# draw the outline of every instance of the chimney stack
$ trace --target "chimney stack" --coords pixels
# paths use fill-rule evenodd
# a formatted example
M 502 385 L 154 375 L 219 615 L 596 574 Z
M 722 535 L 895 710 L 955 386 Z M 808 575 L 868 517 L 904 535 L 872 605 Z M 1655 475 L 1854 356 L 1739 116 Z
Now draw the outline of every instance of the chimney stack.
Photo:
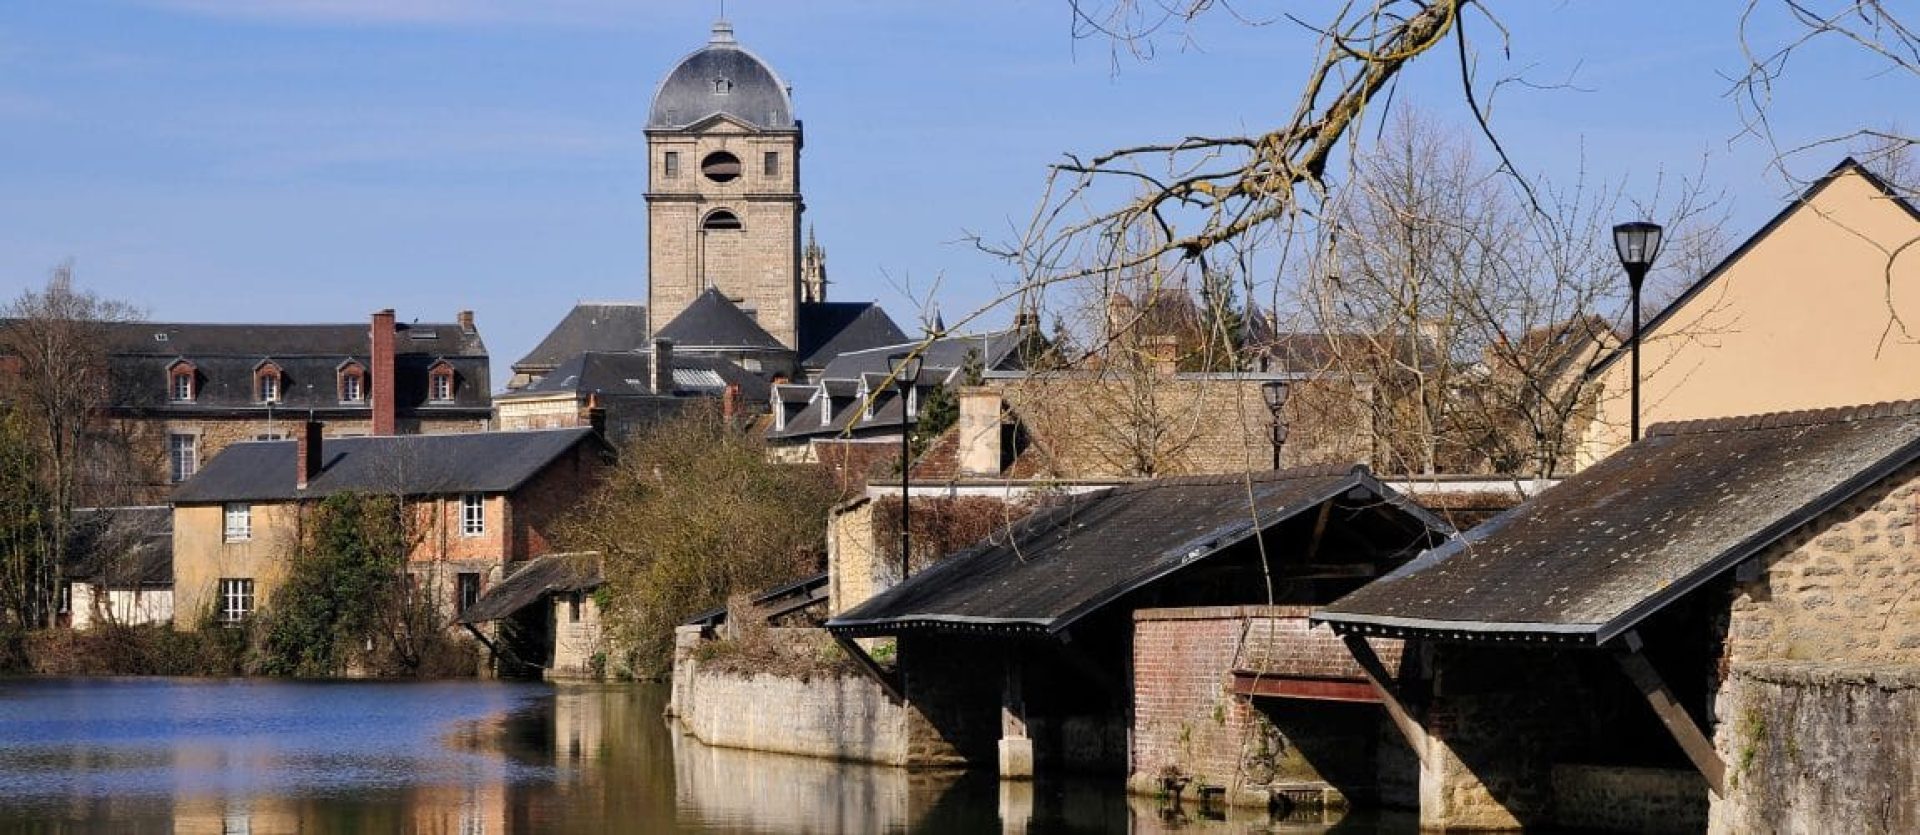
M 474 315 L 472 310 L 460 310 L 457 315 L 458 324 L 462 334 L 472 336 L 475 332 Z
M 675 388 L 673 377 L 673 343 L 671 339 L 655 338 L 652 342 L 652 370 L 651 388 L 655 395 L 673 395 Z
M 1155 374 L 1161 376 L 1171 376 L 1178 371 L 1179 347 L 1178 337 L 1171 335 L 1156 335 L 1148 339 L 1145 348 L 1146 358 Z
M 395 311 L 390 308 L 372 313 L 371 332 L 371 420 L 371 435 L 388 436 L 396 434 L 395 340 L 396 336 Z
M 998 391 L 986 387 L 968 386 L 959 389 L 959 414 L 956 426 L 958 435 L 957 464 L 960 475 L 993 477 L 1000 474 L 1004 460 L 1002 425 L 1003 398 Z
M 604 406 L 599 401 L 598 392 L 589 393 L 586 412 L 587 425 L 598 435 L 605 439 L 607 431 L 607 412 Z
M 739 400 L 741 393 L 740 385 L 735 384 L 727 384 L 723 392 L 722 403 L 722 417 L 730 423 L 735 420 L 739 413 Z
M 323 461 L 322 423 L 310 420 L 304 423 L 297 441 L 296 464 L 296 489 L 305 490 L 310 480 L 319 474 Z

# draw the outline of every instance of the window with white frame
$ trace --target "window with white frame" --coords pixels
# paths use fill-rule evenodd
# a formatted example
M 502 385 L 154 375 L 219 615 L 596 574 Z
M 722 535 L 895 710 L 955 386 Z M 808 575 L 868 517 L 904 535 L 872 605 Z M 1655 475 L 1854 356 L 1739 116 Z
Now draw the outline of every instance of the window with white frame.
M 429 372 L 429 400 L 437 402 L 445 402 L 453 400 L 455 379 L 454 372 L 451 366 L 443 362 L 435 365 Z
M 485 508 L 483 495 L 476 493 L 469 493 L 461 496 L 461 533 L 465 536 L 478 536 L 485 534 Z
M 197 470 L 197 457 L 198 435 L 184 433 L 173 433 L 168 436 L 169 477 L 172 483 L 181 483 L 191 478 Z
M 257 378 L 257 398 L 260 403 L 277 403 L 280 399 L 280 377 L 278 372 L 262 372 Z
M 250 615 L 254 608 L 254 587 L 252 578 L 221 578 L 219 582 L 218 615 L 220 622 L 234 624 L 242 622 Z
M 170 400 L 177 402 L 190 402 L 194 400 L 194 372 L 190 368 L 180 367 L 171 372 L 170 379 Z
M 229 542 L 244 542 L 251 540 L 251 505 L 245 502 L 229 502 L 224 505 L 224 541 Z
M 347 403 L 356 403 L 364 401 L 364 374 L 357 368 L 350 368 L 341 372 L 339 379 L 339 401 Z

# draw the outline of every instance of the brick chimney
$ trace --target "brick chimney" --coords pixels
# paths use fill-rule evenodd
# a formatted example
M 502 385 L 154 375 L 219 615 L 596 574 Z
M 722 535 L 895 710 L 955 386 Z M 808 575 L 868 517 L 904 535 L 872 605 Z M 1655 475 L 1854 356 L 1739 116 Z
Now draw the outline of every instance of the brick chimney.
M 1155 374 L 1162 376 L 1170 376 L 1176 373 L 1178 369 L 1179 344 L 1176 335 L 1157 335 L 1148 338 L 1144 347 L 1145 358 L 1150 364 Z
M 296 462 L 296 489 L 305 490 L 310 480 L 318 474 L 323 464 L 323 456 L 322 423 L 312 420 L 304 422 L 297 441 Z
M 655 395 L 671 395 L 675 389 L 672 372 L 673 366 L 673 343 L 671 339 L 655 338 L 652 342 L 652 350 L 651 389 Z
M 371 378 L 371 435 L 381 436 L 396 435 L 395 338 L 396 334 L 395 311 L 390 308 L 372 313 L 371 330 L 371 359 L 369 371 Z
M 959 413 L 956 426 L 958 437 L 956 461 L 960 474 L 964 476 L 998 476 L 1003 464 L 1002 421 L 1003 398 L 998 391 L 985 387 L 969 386 L 959 388 Z
M 472 310 L 460 310 L 457 315 L 458 324 L 462 334 L 471 336 L 475 333 L 474 314 Z
M 586 409 L 586 424 L 598 435 L 604 438 L 607 432 L 607 409 L 600 403 L 597 391 L 589 394 Z
M 741 388 L 736 384 L 727 384 L 723 392 L 722 401 L 722 417 L 731 423 L 739 414 L 739 402 L 741 395 Z

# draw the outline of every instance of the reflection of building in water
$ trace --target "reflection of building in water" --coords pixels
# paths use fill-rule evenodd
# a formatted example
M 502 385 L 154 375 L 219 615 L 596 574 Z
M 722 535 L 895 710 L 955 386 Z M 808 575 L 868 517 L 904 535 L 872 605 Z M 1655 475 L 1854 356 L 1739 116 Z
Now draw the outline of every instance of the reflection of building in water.
M 681 816 L 728 828 L 786 832 L 872 832 L 899 831 L 913 827 L 947 790 L 956 776 L 913 773 L 903 769 L 706 746 L 672 724 L 675 800 Z
M 504 779 L 496 779 L 489 782 L 476 782 L 460 785 L 425 787 L 408 793 L 407 823 L 404 830 L 421 835 L 496 835 L 507 832 L 507 793 Z
M 290 835 L 303 831 L 300 812 L 293 801 L 277 798 L 227 798 L 210 796 L 177 799 L 174 808 L 173 832 L 177 835 Z

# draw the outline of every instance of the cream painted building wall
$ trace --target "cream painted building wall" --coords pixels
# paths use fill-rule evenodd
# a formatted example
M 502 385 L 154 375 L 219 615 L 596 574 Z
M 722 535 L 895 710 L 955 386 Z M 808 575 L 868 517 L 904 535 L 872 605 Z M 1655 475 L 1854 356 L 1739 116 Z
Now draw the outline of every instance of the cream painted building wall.
M 1642 347 L 1642 428 L 1654 423 L 1920 398 L 1920 245 L 1920 217 L 1849 160 L 1784 211 L 1650 325 Z M 1583 437 L 1577 463 L 1584 468 L 1627 443 L 1630 412 L 1630 364 L 1624 354 L 1601 372 L 1597 414 Z

